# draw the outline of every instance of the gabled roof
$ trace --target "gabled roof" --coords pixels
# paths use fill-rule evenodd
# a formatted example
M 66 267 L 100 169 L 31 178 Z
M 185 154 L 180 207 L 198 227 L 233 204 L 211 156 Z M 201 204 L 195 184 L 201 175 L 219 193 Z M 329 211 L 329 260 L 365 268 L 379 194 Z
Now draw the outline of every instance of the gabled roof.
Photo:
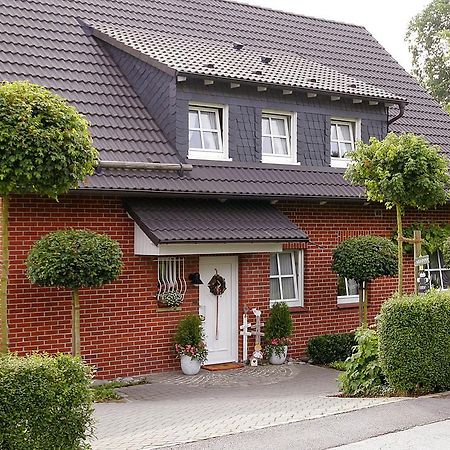
M 213 42 L 208 39 L 179 37 L 166 33 L 145 32 L 137 29 L 98 24 L 93 23 L 92 27 L 94 36 L 106 41 L 163 70 L 172 69 L 169 73 L 176 74 L 191 74 L 235 81 L 244 81 L 290 88 L 297 88 L 313 91 L 332 93 L 384 100 L 395 100 L 405 102 L 405 98 L 341 73 L 320 63 L 306 59 L 294 53 L 268 51 L 262 52 L 237 43 L 223 42 Z

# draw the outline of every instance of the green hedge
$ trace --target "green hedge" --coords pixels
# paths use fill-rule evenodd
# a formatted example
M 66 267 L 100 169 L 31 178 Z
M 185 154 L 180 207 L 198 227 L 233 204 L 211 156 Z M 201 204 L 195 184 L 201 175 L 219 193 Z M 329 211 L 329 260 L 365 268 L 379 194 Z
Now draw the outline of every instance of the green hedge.
M 329 364 L 336 361 L 345 361 L 352 353 L 353 348 L 356 344 L 354 333 L 341 333 L 337 334 L 326 334 L 317 336 L 308 340 L 307 352 L 309 356 L 315 364 Z
M 390 385 L 395 391 L 419 392 L 429 392 L 450 389 L 450 293 L 435 291 L 431 291 L 425 295 L 421 296 L 414 295 L 393 298 L 385 303 L 382 307 L 378 322 L 380 355 L 380 364 Z
M 35 354 L 24 358 L 11 354 L 0 357 L 0 448 L 10 450 L 76 450 L 90 448 L 86 439 L 91 436 L 93 430 L 91 393 L 89 388 L 91 383 L 91 370 L 78 359 L 67 355 L 48 356 Z

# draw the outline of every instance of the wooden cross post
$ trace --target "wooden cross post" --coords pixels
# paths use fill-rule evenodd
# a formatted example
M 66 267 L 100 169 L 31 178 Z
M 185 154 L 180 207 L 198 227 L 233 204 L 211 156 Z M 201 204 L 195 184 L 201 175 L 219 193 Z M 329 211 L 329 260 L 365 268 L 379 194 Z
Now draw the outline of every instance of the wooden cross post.
M 255 336 L 255 344 L 253 357 L 260 359 L 262 358 L 262 352 L 261 339 L 264 335 L 260 328 L 264 326 L 264 324 L 261 320 L 261 311 L 255 308 L 252 309 L 252 310 L 256 317 L 255 331 L 252 331 L 251 335 Z
M 407 238 L 403 237 L 403 241 L 413 245 L 414 261 L 421 256 L 421 242 L 422 244 L 421 231 L 419 230 L 413 230 L 413 238 Z M 419 283 L 419 273 L 420 267 L 414 263 L 414 291 L 416 295 L 418 293 Z
M 240 334 L 243 338 L 243 360 L 245 363 L 248 359 L 248 336 L 251 336 L 251 331 L 249 331 L 250 326 L 251 328 L 251 323 L 248 323 L 248 310 L 247 306 L 244 306 L 243 320 L 243 324 L 240 327 Z

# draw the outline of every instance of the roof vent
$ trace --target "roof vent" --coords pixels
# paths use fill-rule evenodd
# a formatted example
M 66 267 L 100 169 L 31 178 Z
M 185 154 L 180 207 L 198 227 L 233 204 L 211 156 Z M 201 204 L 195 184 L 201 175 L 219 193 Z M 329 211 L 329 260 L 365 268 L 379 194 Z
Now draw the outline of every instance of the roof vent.
M 215 67 L 214 64 L 215 63 L 209 63 L 205 64 L 206 69 L 207 68 L 211 68 L 211 69 Z
M 262 75 L 262 70 L 258 70 L 260 69 L 256 70 L 253 72 L 253 74 L 258 75 Z
M 242 50 L 242 49 L 244 46 L 244 44 L 237 42 L 233 42 L 233 48 L 236 50 Z
M 270 57 L 265 56 L 261 56 L 261 61 L 265 64 L 269 64 L 272 60 L 272 58 Z
M 308 78 L 307 81 L 313 83 L 317 83 L 317 79 L 315 78 Z
M 355 83 L 351 83 L 347 86 L 351 88 L 356 88 L 357 87 Z

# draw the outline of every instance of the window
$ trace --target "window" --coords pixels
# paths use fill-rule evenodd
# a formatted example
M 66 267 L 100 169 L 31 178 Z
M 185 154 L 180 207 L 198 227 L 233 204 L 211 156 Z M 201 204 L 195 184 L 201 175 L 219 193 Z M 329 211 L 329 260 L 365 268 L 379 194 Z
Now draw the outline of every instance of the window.
M 187 286 L 184 271 L 184 259 L 177 257 L 164 257 L 162 258 L 158 258 L 158 292 L 157 294 L 158 298 L 169 292 L 178 292 L 183 295 L 185 294 Z
M 262 162 L 268 163 L 289 164 L 297 163 L 296 146 L 296 127 L 292 125 L 296 124 L 296 114 L 277 113 L 267 112 L 263 112 L 262 117 Z
M 338 287 L 337 304 L 348 304 L 357 303 L 359 300 L 359 293 L 358 286 L 355 280 L 351 279 L 348 279 L 344 277 L 340 276 L 338 279 Z
M 303 250 L 298 251 L 288 251 L 272 254 L 270 260 L 270 303 L 273 304 L 277 302 L 284 301 L 290 306 L 303 306 L 303 264 Z
M 430 286 L 430 288 L 441 289 L 450 289 L 450 268 L 446 267 L 444 263 L 442 253 L 439 251 L 430 255 L 430 262 L 427 266 L 428 275 Z
M 355 149 L 355 142 L 360 139 L 360 121 L 355 121 L 332 119 L 331 122 L 331 140 L 330 144 L 331 154 L 331 166 L 336 167 L 347 167 L 349 161 L 347 154 Z
M 226 107 L 222 106 L 207 106 L 189 105 L 189 153 L 188 157 L 192 159 L 202 159 L 221 160 L 228 159 L 227 137 L 228 127 L 228 111 Z

